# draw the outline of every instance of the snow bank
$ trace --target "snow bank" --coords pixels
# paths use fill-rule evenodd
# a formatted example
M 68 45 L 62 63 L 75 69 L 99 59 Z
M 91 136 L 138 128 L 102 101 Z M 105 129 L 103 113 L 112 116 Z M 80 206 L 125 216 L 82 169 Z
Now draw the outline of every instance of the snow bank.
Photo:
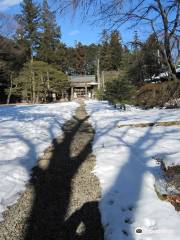
M 53 138 L 62 133 L 61 128 L 65 121 L 69 120 L 78 106 L 78 104 L 73 102 L 68 103 L 64 103 L 40 105 L 14 106 L 0 107 L 0 180 L 0 220 L 3 220 L 2 213 L 6 210 L 7 206 L 15 203 L 19 195 L 19 193 L 25 190 L 25 184 L 29 181 L 31 169 L 35 164 L 37 159 L 50 144 Z
M 90 122 L 95 130 L 95 136 L 93 144 L 93 151 L 96 156 L 97 161 L 94 172 L 100 181 L 102 192 L 102 199 L 100 203 L 100 208 L 102 216 L 102 221 L 105 228 L 105 240 L 120 240 L 124 239 L 133 240 L 171 240 L 179 240 L 180 232 L 180 215 L 169 202 L 162 201 L 158 198 L 154 188 L 155 178 L 160 176 L 160 168 L 159 163 L 156 159 L 156 155 L 169 155 L 179 152 L 180 134 L 180 126 L 171 126 L 167 127 L 163 126 L 154 127 L 134 128 L 128 127 L 118 128 L 116 124 L 123 123 L 135 123 L 159 121 L 174 121 L 180 118 L 180 110 L 160 110 L 156 109 L 150 110 L 142 110 L 127 112 L 119 112 L 105 102 L 91 101 L 86 101 L 86 109 L 90 117 Z

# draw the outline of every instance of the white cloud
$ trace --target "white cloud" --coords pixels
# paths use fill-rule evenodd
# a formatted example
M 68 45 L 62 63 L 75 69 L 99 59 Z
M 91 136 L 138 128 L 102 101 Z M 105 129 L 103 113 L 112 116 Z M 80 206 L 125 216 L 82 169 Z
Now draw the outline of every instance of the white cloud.
M 74 30 L 70 32 L 69 35 L 70 36 L 74 36 L 79 34 L 81 32 L 78 30 Z
M 21 0 L 0 0 L 0 10 L 4 10 L 10 7 L 17 5 L 21 2 L 23 1 Z

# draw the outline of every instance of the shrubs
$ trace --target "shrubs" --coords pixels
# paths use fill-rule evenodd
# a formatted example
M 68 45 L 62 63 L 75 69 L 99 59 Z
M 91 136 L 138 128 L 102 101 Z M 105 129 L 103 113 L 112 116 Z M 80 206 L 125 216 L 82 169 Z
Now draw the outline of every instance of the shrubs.
M 126 103 L 132 103 L 133 99 L 134 87 L 131 83 L 130 81 L 126 80 L 123 78 L 121 78 L 106 82 L 105 87 L 106 85 L 105 94 L 105 98 L 109 101 L 113 103 L 119 103 L 117 102 Z
M 159 83 L 152 83 L 146 84 L 139 89 L 136 94 L 136 103 L 139 105 L 146 107 L 153 107 L 157 106 L 161 107 L 165 106 L 166 103 L 170 101 L 176 103 L 174 102 L 177 102 L 172 100 L 180 98 L 180 81 L 167 81 L 169 82 Z M 178 106 L 174 106 L 172 107 L 176 107 Z

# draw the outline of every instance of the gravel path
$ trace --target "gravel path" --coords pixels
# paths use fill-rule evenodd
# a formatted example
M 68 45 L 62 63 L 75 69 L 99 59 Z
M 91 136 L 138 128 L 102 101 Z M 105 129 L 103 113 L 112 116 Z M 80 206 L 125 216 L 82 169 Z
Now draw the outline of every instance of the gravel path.
M 95 158 L 91 152 L 91 143 L 94 135 L 93 130 L 88 121 L 88 117 L 85 111 L 83 104 L 76 110 L 76 116 L 65 124 L 63 128 L 65 136 L 55 139 L 51 147 L 46 150 L 43 157 L 39 160 L 38 165 L 33 170 L 31 183 L 27 186 L 27 190 L 23 193 L 17 204 L 13 205 L 4 213 L 5 221 L 0 224 L 0 240 L 71 240 L 81 239 L 88 240 L 103 240 L 103 231 L 100 220 L 100 215 L 98 209 L 98 200 L 100 197 L 100 189 L 98 180 L 91 172 L 95 163 Z

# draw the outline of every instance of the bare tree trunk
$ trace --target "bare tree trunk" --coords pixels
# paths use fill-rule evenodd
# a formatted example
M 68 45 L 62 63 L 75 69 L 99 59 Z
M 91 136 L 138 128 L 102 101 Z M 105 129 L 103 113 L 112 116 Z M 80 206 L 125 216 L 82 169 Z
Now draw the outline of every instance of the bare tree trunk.
M 12 94 L 13 80 L 13 75 L 11 71 L 10 76 L 10 86 L 7 99 L 7 104 L 11 103 L 10 102 L 11 94 Z
M 40 95 L 40 88 L 39 90 L 40 86 L 39 87 L 40 83 L 39 85 L 40 81 L 38 81 L 37 86 L 37 90 L 36 103 L 39 103 Z M 42 73 L 40 77 L 41 83 L 43 80 L 43 78 Z
M 98 89 L 102 88 L 101 87 L 100 74 L 100 59 L 98 55 L 97 62 L 97 75 Z
M 31 51 L 31 72 L 32 86 L 32 97 L 31 102 L 34 104 L 36 101 L 36 95 L 35 88 L 36 90 L 35 85 L 35 74 L 33 70 L 33 56 Z
M 35 87 L 35 78 L 34 71 L 31 72 L 32 76 L 32 103 L 34 104 L 36 102 L 36 98 Z
M 64 99 L 64 90 L 61 90 L 61 99 Z
M 168 24 L 168 19 L 166 11 L 163 6 L 161 2 L 161 0 L 156 0 L 158 5 L 159 10 L 161 15 L 164 28 L 164 47 L 166 58 L 167 64 L 171 75 L 173 80 L 177 80 L 176 75 L 176 70 L 175 65 L 174 65 L 171 51 L 170 40 L 172 33 L 169 33 Z
M 47 84 L 48 92 L 50 88 L 49 77 L 49 72 L 47 70 Z

